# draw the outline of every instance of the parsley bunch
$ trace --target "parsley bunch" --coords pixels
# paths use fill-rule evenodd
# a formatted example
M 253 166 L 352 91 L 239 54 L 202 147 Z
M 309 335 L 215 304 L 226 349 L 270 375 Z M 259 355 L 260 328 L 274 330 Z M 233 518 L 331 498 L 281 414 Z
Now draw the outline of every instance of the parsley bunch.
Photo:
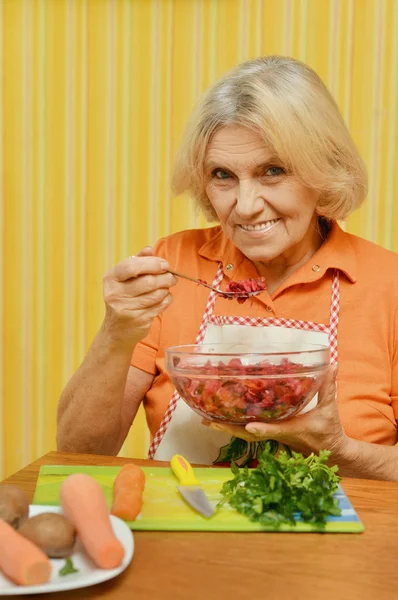
M 340 477 L 336 474 L 337 466 L 327 467 L 327 462 L 330 452 L 322 450 L 319 455 L 312 454 L 307 457 L 293 451 L 283 451 L 274 456 L 272 445 L 267 443 L 259 458 L 259 465 L 254 469 L 238 468 L 235 463 L 231 463 L 234 478 L 224 483 L 221 492 L 223 497 L 218 506 L 228 503 L 232 507 L 252 520 L 265 525 L 272 525 L 278 528 L 284 523 L 295 524 L 297 518 L 322 528 L 329 515 L 337 516 L 341 514 L 337 501 L 333 496 L 338 488 Z

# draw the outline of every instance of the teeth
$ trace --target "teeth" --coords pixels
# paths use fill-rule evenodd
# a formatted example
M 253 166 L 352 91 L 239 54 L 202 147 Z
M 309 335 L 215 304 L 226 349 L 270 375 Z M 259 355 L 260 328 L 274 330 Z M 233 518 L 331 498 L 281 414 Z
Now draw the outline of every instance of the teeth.
M 240 227 L 246 231 L 265 231 L 271 228 L 273 224 L 277 222 L 280 219 L 273 219 L 275 220 L 271 220 L 253 225 L 240 225 Z

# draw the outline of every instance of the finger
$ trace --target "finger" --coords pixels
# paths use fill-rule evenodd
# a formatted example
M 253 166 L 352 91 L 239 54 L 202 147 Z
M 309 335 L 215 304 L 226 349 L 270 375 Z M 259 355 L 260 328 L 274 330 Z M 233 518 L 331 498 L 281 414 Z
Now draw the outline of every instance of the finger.
M 122 261 L 118 264 L 108 273 L 108 277 L 115 279 L 121 282 L 145 274 L 156 274 L 165 273 L 170 267 L 167 261 L 159 257 L 151 256 L 142 256 L 140 257 L 130 257 Z
M 240 438 L 250 442 L 260 439 L 249 432 L 248 432 L 244 425 L 234 425 L 219 423 L 209 422 L 209 428 L 219 431 L 225 432 L 231 435 L 231 436 Z
M 170 293 L 169 288 L 159 288 L 146 293 L 138 294 L 138 296 L 134 289 L 131 294 L 123 293 L 119 291 L 115 294 L 104 294 L 105 303 L 111 306 L 118 307 L 122 310 L 137 311 L 145 310 L 155 306 L 164 300 L 168 295 L 172 300 L 172 296 Z
M 136 254 L 137 257 L 148 256 L 155 256 L 154 250 L 151 246 L 147 246 L 142 249 Z M 130 257 L 133 258 L 134 258 L 134 256 Z
M 173 299 L 172 295 L 168 293 L 161 301 L 153 302 L 147 304 L 141 303 L 143 304 L 139 306 L 129 307 L 125 307 L 124 309 L 126 313 L 134 314 L 137 318 L 141 317 L 145 317 L 145 319 L 151 320 L 162 312 L 172 303 Z
M 163 289 L 167 291 L 172 287 L 178 283 L 178 279 L 169 273 L 163 273 L 165 274 L 153 275 L 145 275 L 123 282 L 123 295 L 128 296 L 138 296 L 144 294 L 151 293 L 158 290 Z
M 155 317 L 165 310 L 171 304 L 173 300 L 173 298 L 171 294 L 167 294 L 161 301 L 148 307 L 146 310 L 150 316 Z
M 246 425 L 245 429 L 248 433 L 252 435 L 254 440 L 265 439 L 274 439 L 278 441 L 281 434 L 281 428 L 280 424 L 278 425 L 269 424 L 258 422 L 254 422 Z
M 330 365 L 318 393 L 318 407 L 322 405 L 326 405 L 335 402 L 336 398 L 337 390 L 337 379 L 338 365 Z
M 250 442 L 257 441 L 261 439 L 277 439 L 277 431 L 279 431 L 275 425 L 270 425 L 257 422 L 251 423 L 245 426 L 216 423 L 203 419 L 202 423 L 212 429 L 229 433 L 232 436 L 240 438 Z
M 129 299 L 123 301 L 127 304 L 131 304 L 131 308 L 134 310 L 144 310 L 157 305 L 161 302 L 166 298 L 170 296 L 172 298 L 171 294 L 170 294 L 168 289 L 159 289 L 153 291 L 149 293 L 142 294 Z

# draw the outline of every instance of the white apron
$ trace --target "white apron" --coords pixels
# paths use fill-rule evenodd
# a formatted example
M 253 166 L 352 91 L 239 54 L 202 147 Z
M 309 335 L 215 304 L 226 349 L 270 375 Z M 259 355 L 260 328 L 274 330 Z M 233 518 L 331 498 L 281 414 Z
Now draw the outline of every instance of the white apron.
M 330 319 L 329 326 L 306 321 L 275 318 L 213 316 L 213 311 L 216 298 L 215 292 L 210 292 L 195 343 L 230 343 L 232 347 L 245 345 L 257 347 L 277 341 L 289 342 L 292 348 L 300 349 L 304 343 L 330 345 L 330 357 L 332 365 L 337 363 L 337 332 L 339 316 L 339 277 L 337 269 L 334 274 L 332 286 Z M 202 424 L 202 417 L 192 410 L 175 390 L 163 419 L 150 447 L 148 457 L 157 460 L 169 461 L 174 454 L 181 454 L 191 463 L 213 464 L 219 455 L 221 447 L 229 443 L 231 436 L 225 432 L 217 431 Z M 220 262 L 212 287 L 219 287 L 223 277 L 223 268 Z M 316 396 L 304 410 L 309 410 L 317 404 Z

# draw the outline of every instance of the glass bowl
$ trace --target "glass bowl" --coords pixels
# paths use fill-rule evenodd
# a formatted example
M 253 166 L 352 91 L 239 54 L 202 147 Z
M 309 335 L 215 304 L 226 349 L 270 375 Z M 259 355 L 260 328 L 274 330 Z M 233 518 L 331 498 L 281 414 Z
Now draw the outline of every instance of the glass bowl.
M 284 420 L 301 412 L 314 397 L 322 383 L 330 362 L 330 353 L 329 346 L 308 344 L 293 348 L 291 343 L 268 343 L 260 349 L 250 347 L 244 344 L 209 344 L 176 346 L 166 349 L 166 368 L 181 398 L 197 413 L 208 420 L 232 424 L 244 424 L 255 421 L 268 422 Z

